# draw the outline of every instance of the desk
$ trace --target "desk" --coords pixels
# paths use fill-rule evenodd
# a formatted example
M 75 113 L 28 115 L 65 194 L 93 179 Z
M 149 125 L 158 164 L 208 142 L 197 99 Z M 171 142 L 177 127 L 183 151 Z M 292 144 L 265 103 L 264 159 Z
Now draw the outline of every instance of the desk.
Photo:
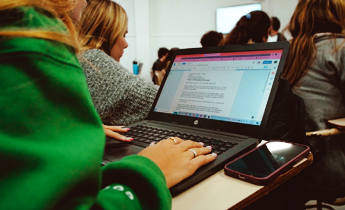
M 264 186 L 259 186 L 224 175 L 224 169 L 215 174 L 181 194 L 173 198 L 172 207 L 173 210 L 211 210 L 238 209 L 242 209 L 265 195 L 285 182 L 292 177 L 296 175 L 312 163 L 313 159 L 312 153 L 309 156 L 297 164 L 290 170 L 268 185 Z

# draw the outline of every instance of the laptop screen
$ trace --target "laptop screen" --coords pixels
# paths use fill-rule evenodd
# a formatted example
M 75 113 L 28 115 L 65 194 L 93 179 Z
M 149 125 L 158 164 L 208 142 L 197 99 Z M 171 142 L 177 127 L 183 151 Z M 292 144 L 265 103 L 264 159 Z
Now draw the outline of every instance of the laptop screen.
M 234 52 L 184 55 L 177 55 L 172 66 L 156 105 L 153 112 L 155 112 L 192 117 L 260 126 L 265 112 L 266 107 L 281 58 L 283 50 L 263 50 L 259 51 Z

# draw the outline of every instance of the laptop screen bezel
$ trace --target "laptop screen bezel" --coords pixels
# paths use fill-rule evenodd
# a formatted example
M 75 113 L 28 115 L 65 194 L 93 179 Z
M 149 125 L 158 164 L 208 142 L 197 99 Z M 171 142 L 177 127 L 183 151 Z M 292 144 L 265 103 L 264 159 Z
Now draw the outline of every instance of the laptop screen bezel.
M 264 131 L 273 103 L 284 66 L 287 56 L 289 48 L 289 42 L 277 42 L 275 43 L 268 43 L 250 44 L 242 45 L 224 46 L 205 48 L 182 49 L 176 51 L 172 59 L 174 61 L 177 55 L 201 54 L 214 53 L 237 52 L 262 51 L 269 50 L 283 50 L 282 54 L 272 88 L 270 96 L 268 100 L 264 115 L 260 126 L 232 122 L 220 121 L 189 116 L 178 115 L 156 112 L 154 110 L 157 104 L 158 100 L 174 62 L 170 63 L 150 111 L 149 115 L 147 119 L 150 120 L 172 123 L 180 125 L 191 126 L 197 128 L 201 128 L 248 136 L 255 138 L 262 139 Z

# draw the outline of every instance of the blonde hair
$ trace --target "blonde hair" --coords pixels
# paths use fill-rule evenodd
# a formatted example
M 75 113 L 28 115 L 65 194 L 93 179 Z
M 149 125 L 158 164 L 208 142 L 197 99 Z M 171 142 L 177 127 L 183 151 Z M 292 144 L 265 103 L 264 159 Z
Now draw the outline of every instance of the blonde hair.
M 0 37 L 30 37 L 51 40 L 61 42 L 74 47 L 77 52 L 79 48 L 77 40 L 76 31 L 72 21 L 69 15 L 69 11 L 70 13 L 76 5 L 76 0 L 0 0 L 0 11 L 9 10 L 24 6 L 31 6 L 42 9 L 49 12 L 57 18 L 63 21 L 67 28 L 69 33 L 63 32 L 56 32 L 47 30 L 37 29 L 13 30 L 5 29 L 7 30 L 0 30 Z
M 314 41 L 315 34 L 321 33 L 344 34 L 345 24 L 345 4 L 344 0 L 304 0 L 299 2 L 287 28 L 290 32 L 293 38 L 291 42 L 291 46 L 287 60 L 285 64 L 284 71 L 282 76 L 289 80 L 290 84 L 295 85 L 306 73 L 316 58 L 316 49 Z M 335 50 L 338 50 L 338 46 Z
M 79 33 L 79 44 L 81 47 L 81 52 L 91 49 L 98 49 L 103 50 L 106 54 L 110 55 L 110 52 L 116 41 L 119 36 L 124 36 L 127 30 L 127 26 L 128 20 L 127 15 L 124 9 L 118 4 L 112 1 L 106 0 L 92 0 L 84 10 L 83 15 L 81 21 L 77 24 L 77 29 Z

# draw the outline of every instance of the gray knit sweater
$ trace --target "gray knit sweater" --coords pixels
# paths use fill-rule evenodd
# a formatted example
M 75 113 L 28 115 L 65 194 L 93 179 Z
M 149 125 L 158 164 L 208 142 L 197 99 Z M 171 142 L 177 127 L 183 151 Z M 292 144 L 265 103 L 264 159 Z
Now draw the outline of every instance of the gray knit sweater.
M 306 117 L 305 121 L 306 127 L 306 131 L 312 131 L 330 128 L 326 120 L 342 118 L 345 118 L 345 47 L 344 43 L 345 39 L 344 35 L 336 35 L 336 38 L 329 34 L 318 34 L 314 40 L 317 51 L 317 55 L 316 59 L 308 70 L 305 76 L 303 76 L 294 88 L 294 92 L 303 98 L 306 106 Z M 314 163 L 308 178 L 307 184 L 315 188 L 326 189 L 329 196 L 334 198 L 338 196 L 331 194 L 334 193 L 344 196 L 345 192 L 345 142 L 344 135 L 340 135 L 327 138 L 316 139 L 321 146 L 320 147 L 323 151 L 322 157 Z
M 316 50 L 317 55 L 316 59 L 308 70 L 305 76 L 300 79 L 294 89 L 294 93 L 302 97 L 304 100 L 306 107 L 306 131 L 313 131 L 325 129 L 328 129 L 327 121 L 331 119 L 345 118 L 345 57 L 344 36 L 338 34 L 335 40 L 331 34 L 317 34 L 314 41 L 317 51 Z M 334 49 L 339 48 L 338 51 Z
M 85 74 L 94 105 L 98 112 L 104 124 L 109 125 L 126 125 L 145 119 L 149 112 L 159 87 L 150 82 L 146 82 L 141 78 L 131 73 L 120 64 L 101 50 L 93 49 L 84 52 L 78 57 Z

